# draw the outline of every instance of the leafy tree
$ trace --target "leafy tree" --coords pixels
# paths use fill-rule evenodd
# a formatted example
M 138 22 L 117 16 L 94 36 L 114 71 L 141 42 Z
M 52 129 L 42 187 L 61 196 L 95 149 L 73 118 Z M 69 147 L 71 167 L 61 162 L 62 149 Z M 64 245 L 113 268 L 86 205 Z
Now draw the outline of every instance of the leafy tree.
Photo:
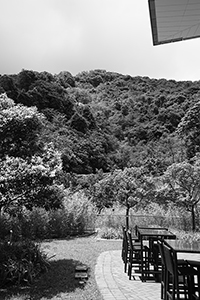
M 88 125 L 86 119 L 77 113 L 75 113 L 72 117 L 70 121 L 70 127 L 74 129 L 83 133 L 87 133 L 86 132 L 88 128 Z
M 165 194 L 166 199 L 173 201 L 179 206 L 182 207 L 191 213 L 192 230 L 196 230 L 195 217 L 195 211 L 200 200 L 200 159 L 196 157 L 193 164 L 187 162 L 175 163 L 170 166 L 163 175 L 164 183 L 160 190 L 160 193 Z
M 110 162 L 109 158 L 107 154 L 108 150 L 108 143 L 104 135 L 95 131 L 88 135 L 84 136 L 79 133 L 74 136 L 68 136 L 65 143 L 62 139 L 64 145 L 62 158 L 63 160 L 63 170 L 66 172 L 72 172 L 80 174 L 84 174 L 95 173 L 97 169 L 101 169 L 105 172 L 109 171 L 110 167 Z
M 62 71 L 58 74 L 54 75 L 54 77 L 59 84 L 65 88 L 70 87 L 75 87 L 75 81 L 71 73 L 66 71 Z
M 37 137 L 42 127 L 44 119 L 43 115 L 39 113 L 35 107 L 26 107 L 22 105 L 15 105 L 14 101 L 8 98 L 5 94 L 1 94 L 0 97 L 0 153 L 1 153 L 0 157 L 7 155 L 23 157 L 30 156 L 34 153 L 39 150 L 40 146 L 37 142 Z
M 61 191 L 56 183 L 56 178 L 57 172 L 62 168 L 61 160 L 58 153 L 49 148 L 48 147 L 42 156 L 33 156 L 28 161 L 22 158 L 16 157 L 6 157 L 4 160 L 0 160 L 0 211 L 7 212 L 12 215 L 17 215 L 22 213 L 24 208 L 31 209 L 36 206 L 43 207 L 47 210 L 51 208 L 59 208 L 61 205 Z
M 200 101 L 199 101 L 187 111 L 185 115 L 182 119 L 178 126 L 177 131 L 177 132 L 180 136 L 185 141 L 187 149 L 187 155 L 189 159 L 190 159 L 195 156 L 197 152 L 200 152 Z
M 126 168 L 123 170 L 115 170 L 114 172 L 107 175 L 95 185 L 95 193 L 93 199 L 99 209 L 101 209 L 104 207 L 112 207 L 113 203 L 118 202 L 126 207 L 126 223 L 127 229 L 129 226 L 129 216 L 130 208 L 134 207 L 138 207 L 144 205 L 151 200 L 154 192 L 154 184 L 151 177 L 146 176 L 145 168 L 139 168 L 133 167 L 131 168 Z
M 0 93 L 6 93 L 10 98 L 15 99 L 17 98 L 18 92 L 16 85 L 12 76 L 4 75 L 2 76 L 0 76 Z
M 151 177 L 148 177 L 144 168 L 137 168 L 131 167 L 133 168 L 125 168 L 124 170 L 120 171 L 116 175 L 114 179 L 114 184 L 116 188 L 117 192 L 117 198 L 118 202 L 126 207 L 126 225 L 129 229 L 129 214 L 130 208 L 135 207 L 144 206 L 147 202 L 151 200 L 154 192 L 154 185 Z
M 54 149 L 53 145 L 41 145 L 38 152 L 38 136 L 43 124 L 44 116 L 38 112 L 36 108 L 32 107 L 26 107 L 22 105 L 15 105 L 13 101 L 4 94 L 0 96 L 0 145 L 1 149 L 0 168 L 0 211 L 6 211 L 12 214 L 18 214 L 22 213 L 24 207 L 31 209 L 35 206 L 41 206 L 47 209 L 61 207 L 62 190 L 56 183 L 57 174 L 62 168 L 62 162 L 60 153 Z
M 93 185 L 93 189 L 90 189 L 91 196 L 92 200 L 96 206 L 99 212 L 99 213 L 105 208 L 109 208 L 113 206 L 113 205 L 116 201 L 116 188 L 114 184 L 114 177 L 112 173 L 108 173 L 110 174 L 107 174 L 101 179 Z
M 29 87 L 37 80 L 37 77 L 36 72 L 29 70 L 23 70 L 18 74 L 17 78 L 16 83 L 19 89 L 23 90 L 28 91 Z
M 67 92 L 58 82 L 54 81 L 51 82 L 40 79 L 37 79 L 30 84 L 27 91 L 23 89 L 19 89 L 18 95 L 16 99 L 14 99 L 17 103 L 21 103 L 27 106 L 36 106 L 40 112 L 41 111 L 47 108 L 51 108 L 55 110 L 65 114 L 67 119 L 70 119 L 74 112 L 74 106 L 73 102 Z

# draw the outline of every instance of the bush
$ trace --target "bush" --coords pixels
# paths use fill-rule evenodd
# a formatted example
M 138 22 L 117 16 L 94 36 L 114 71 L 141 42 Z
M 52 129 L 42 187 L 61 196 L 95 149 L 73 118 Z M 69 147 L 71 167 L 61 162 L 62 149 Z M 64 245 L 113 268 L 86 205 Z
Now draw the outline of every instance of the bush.
M 66 194 L 63 204 L 63 209 L 53 210 L 48 213 L 47 234 L 48 238 L 62 238 L 75 235 L 80 235 L 89 231 L 95 231 L 95 219 L 96 213 L 94 206 L 82 192 L 77 192 L 73 194 Z
M 71 195 L 66 192 L 63 204 L 63 208 L 61 209 L 47 211 L 42 208 L 34 208 L 32 211 L 24 210 L 20 217 L 12 217 L 7 214 L 2 214 L 0 217 L 0 240 L 9 240 L 10 236 L 10 230 L 12 230 L 12 241 L 17 241 L 21 239 L 28 238 L 33 240 L 49 238 L 62 238 L 67 237 L 71 235 L 80 235 L 86 232 L 95 230 L 96 211 L 93 204 L 85 197 L 83 193 L 79 192 L 75 193 Z
M 0 286 L 11 284 L 11 285 L 16 284 L 28 284 L 32 283 L 35 278 L 47 270 L 48 264 L 47 256 L 40 250 L 40 246 L 31 241 L 26 240 L 26 241 L 15 242 L 11 243 L 6 242 L 0 243 Z
M 98 236 L 105 239 L 121 239 L 122 237 L 122 229 L 118 230 L 120 229 L 117 229 L 111 228 L 105 227 L 98 229 Z

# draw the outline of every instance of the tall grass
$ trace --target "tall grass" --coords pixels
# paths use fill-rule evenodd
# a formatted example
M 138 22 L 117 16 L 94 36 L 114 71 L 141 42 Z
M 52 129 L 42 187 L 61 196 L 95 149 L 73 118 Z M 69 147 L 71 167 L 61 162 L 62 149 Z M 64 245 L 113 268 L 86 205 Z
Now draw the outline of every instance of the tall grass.
M 89 231 L 95 230 L 95 226 L 96 212 L 95 207 L 91 203 L 84 195 L 83 193 L 78 192 L 72 195 L 67 194 L 64 200 L 62 209 L 47 211 L 41 208 L 34 208 L 32 211 L 24 210 L 20 217 L 12 217 L 7 214 L 2 214 L 0 217 L 0 240 L 10 239 L 10 230 L 12 230 L 12 240 L 16 241 L 20 239 L 28 238 L 33 240 L 49 238 L 62 238 L 67 237 L 73 235 L 79 235 Z

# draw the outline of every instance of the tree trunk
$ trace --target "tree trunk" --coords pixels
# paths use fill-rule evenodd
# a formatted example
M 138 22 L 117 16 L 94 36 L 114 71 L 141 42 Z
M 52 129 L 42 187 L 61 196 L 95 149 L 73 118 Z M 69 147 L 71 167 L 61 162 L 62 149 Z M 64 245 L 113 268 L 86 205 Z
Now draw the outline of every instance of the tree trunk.
M 192 227 L 193 233 L 196 229 L 195 218 L 195 209 L 193 204 L 191 209 L 192 223 Z
M 130 207 L 128 203 L 126 206 L 126 228 L 128 231 L 129 227 L 129 213 Z

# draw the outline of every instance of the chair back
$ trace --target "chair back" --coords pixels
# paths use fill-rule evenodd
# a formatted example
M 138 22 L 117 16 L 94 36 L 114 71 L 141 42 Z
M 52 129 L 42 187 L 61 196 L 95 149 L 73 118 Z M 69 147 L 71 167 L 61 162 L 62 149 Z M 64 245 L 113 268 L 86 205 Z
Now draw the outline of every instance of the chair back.
M 161 262 L 162 266 L 166 267 L 165 256 L 164 257 L 163 243 L 161 240 L 158 240 L 157 242 L 159 249 L 161 260 Z
M 123 227 L 123 246 L 125 251 L 128 251 L 128 244 L 127 231 L 125 227 Z
M 131 232 L 129 229 L 127 233 L 128 237 L 128 241 L 130 248 L 131 252 L 133 252 L 133 245 Z
M 163 243 L 163 250 L 165 266 L 168 272 L 174 276 L 176 276 L 177 272 L 177 258 L 174 252 L 173 251 L 173 250 Z

